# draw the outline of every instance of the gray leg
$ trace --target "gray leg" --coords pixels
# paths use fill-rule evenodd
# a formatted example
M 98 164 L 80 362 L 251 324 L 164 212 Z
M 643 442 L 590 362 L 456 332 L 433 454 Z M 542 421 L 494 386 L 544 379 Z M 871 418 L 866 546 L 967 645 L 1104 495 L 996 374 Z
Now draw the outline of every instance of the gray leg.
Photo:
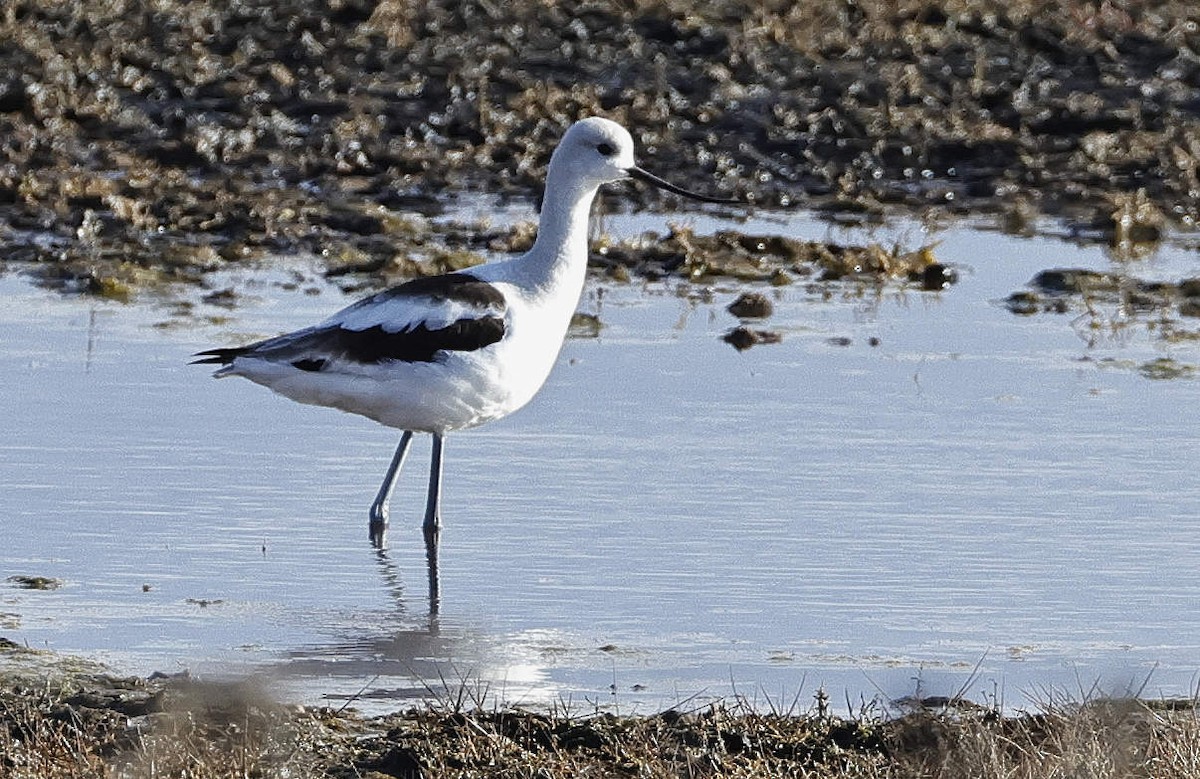
M 434 433 L 431 460 L 431 464 L 426 511 L 423 527 L 427 532 L 432 529 L 439 530 L 441 526 L 440 511 L 440 496 L 442 477 L 442 466 L 444 439 L 442 434 Z
M 438 530 L 431 531 L 426 530 L 425 535 L 429 585 L 429 608 L 431 617 L 438 615 L 440 608 L 440 581 L 438 563 Z
M 370 508 L 369 535 L 371 542 L 378 548 L 383 548 L 388 521 L 388 503 L 399 472 L 405 460 L 413 434 L 412 431 L 404 431 L 385 476 L 384 480 L 376 497 Z
M 438 569 L 438 550 L 441 525 L 440 510 L 440 498 L 444 436 L 434 432 L 426 512 L 423 527 L 426 546 L 429 580 L 430 613 L 434 615 L 438 614 L 440 603 L 440 585 Z

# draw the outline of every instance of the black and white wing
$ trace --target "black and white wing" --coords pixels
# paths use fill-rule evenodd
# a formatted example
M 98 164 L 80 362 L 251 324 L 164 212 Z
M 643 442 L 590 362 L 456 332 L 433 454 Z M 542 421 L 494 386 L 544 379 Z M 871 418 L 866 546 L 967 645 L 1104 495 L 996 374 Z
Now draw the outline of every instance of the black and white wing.
M 239 348 L 214 349 L 198 353 L 197 363 L 231 364 L 239 356 L 290 364 L 304 371 L 321 371 L 340 363 L 375 364 L 386 361 L 434 362 L 451 352 L 471 352 L 500 341 L 506 332 L 506 300 L 498 288 L 467 273 L 455 273 L 415 279 L 354 303 L 317 325 Z

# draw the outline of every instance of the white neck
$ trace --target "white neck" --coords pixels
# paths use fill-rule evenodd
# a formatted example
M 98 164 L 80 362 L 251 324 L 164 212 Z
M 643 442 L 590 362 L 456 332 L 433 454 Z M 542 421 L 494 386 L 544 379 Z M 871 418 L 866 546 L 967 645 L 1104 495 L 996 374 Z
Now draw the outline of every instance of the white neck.
M 588 251 L 588 216 L 599 185 L 582 183 L 565 175 L 551 166 L 548 176 L 536 240 L 530 251 L 519 260 L 524 275 L 530 285 L 547 291 L 564 283 L 576 285 L 581 289 L 586 271 Z

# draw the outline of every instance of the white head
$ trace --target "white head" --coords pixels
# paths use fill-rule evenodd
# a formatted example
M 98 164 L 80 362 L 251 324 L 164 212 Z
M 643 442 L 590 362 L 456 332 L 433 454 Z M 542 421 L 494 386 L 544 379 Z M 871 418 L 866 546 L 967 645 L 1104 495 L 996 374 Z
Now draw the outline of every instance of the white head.
M 732 203 L 740 201 L 708 197 L 675 186 L 643 170 L 635 164 L 633 138 L 625 128 L 613 121 L 598 117 L 591 117 L 578 121 L 569 127 L 552 155 L 547 179 L 560 181 L 571 186 L 591 190 L 603 184 L 630 178 L 636 178 L 680 195 L 707 202 Z
M 627 169 L 634 167 L 634 145 L 632 137 L 625 128 L 613 121 L 598 117 L 591 117 L 572 124 L 565 133 L 552 155 L 548 175 L 556 177 L 563 176 L 590 188 L 599 185 L 628 178 Z

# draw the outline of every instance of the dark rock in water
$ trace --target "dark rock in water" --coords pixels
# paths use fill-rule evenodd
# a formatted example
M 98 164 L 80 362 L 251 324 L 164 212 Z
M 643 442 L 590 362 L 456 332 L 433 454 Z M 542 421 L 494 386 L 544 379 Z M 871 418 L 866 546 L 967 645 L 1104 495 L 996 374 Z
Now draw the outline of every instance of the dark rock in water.
M 919 281 L 922 289 L 928 291 L 940 291 L 958 282 L 958 275 L 957 271 L 940 263 L 932 263 L 921 270 L 913 280 Z
M 750 329 L 742 325 L 728 332 L 723 338 L 725 342 L 731 344 L 739 351 L 743 351 L 757 344 L 780 343 L 782 339 L 782 335 L 775 331 Z
M 1046 293 L 1061 294 L 1074 294 L 1098 291 L 1112 291 L 1119 287 L 1119 278 L 1113 275 L 1086 269 L 1051 269 L 1038 273 L 1029 285 Z
M 769 298 L 760 293 L 752 292 L 744 292 L 726 308 L 732 314 L 740 318 L 762 318 L 769 317 L 773 312 L 773 305 Z

